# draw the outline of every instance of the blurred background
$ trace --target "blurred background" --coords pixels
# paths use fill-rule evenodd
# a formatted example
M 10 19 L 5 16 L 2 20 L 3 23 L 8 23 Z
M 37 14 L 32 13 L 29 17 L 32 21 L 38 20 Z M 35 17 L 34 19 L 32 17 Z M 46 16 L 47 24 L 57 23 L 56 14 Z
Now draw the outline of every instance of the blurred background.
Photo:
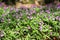
M 2 2 L 7 5 L 13 5 L 17 6 L 15 5 L 20 6 L 18 5 L 22 6 L 19 4 L 26 4 L 24 5 L 29 4 L 36 4 L 37 6 L 50 4 L 50 3 L 53 4 L 59 4 L 59 2 L 60 0 L 0 0 L 0 2 Z

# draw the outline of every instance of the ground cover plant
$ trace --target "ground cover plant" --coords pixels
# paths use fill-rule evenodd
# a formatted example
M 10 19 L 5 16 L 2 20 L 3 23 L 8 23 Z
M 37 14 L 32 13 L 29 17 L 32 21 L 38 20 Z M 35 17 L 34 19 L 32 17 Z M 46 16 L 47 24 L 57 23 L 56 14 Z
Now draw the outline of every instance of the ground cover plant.
M 52 6 L 52 5 L 49 6 L 48 4 L 47 6 L 43 7 L 45 6 L 39 7 L 34 6 L 30 8 L 23 7 L 19 7 L 21 8 L 17 9 L 13 7 L 12 8 L 0 6 L 0 40 L 60 40 L 60 5 L 57 6 L 55 5 Z

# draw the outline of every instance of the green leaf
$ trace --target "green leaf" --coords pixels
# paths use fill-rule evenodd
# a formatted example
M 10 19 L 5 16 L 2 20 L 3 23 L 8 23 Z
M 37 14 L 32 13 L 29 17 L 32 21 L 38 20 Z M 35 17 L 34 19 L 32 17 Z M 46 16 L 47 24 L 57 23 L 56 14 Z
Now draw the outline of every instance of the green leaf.
M 40 9 L 38 8 L 33 9 L 37 11 L 35 12 L 40 12 Z

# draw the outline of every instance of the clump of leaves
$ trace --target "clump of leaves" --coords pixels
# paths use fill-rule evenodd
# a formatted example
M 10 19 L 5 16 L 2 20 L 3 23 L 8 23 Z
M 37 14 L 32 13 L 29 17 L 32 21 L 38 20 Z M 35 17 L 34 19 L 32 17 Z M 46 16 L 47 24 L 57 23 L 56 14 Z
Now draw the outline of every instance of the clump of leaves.
M 0 9 L 1 11 L 0 13 L 1 13 L 1 19 L 0 19 L 0 29 L 4 31 L 4 37 L 1 38 L 3 40 L 20 40 L 21 39 L 21 40 L 45 40 L 47 38 L 51 39 L 50 36 L 56 36 L 56 37 L 60 35 L 59 30 L 60 30 L 60 27 L 59 26 L 60 26 L 60 21 L 59 21 L 59 18 L 60 16 L 58 15 L 59 13 L 58 13 L 56 11 L 53 13 L 49 10 L 50 13 L 47 12 L 45 12 L 47 9 L 44 10 L 44 9 L 41 9 L 36 7 L 36 8 L 20 8 L 20 9 L 13 9 L 13 10 L 10 9 L 9 8 L 7 10 L 4 10 L 3 8 Z M 3 14 L 7 13 L 7 15 L 3 16 Z M 56 19 L 56 16 L 58 16 L 58 18 Z M 43 12 L 40 11 L 43 10 Z M 3 13 L 4 12 L 4 13 Z M 56 13 L 57 13 L 57 14 Z M 57 20 L 58 19 L 58 20 Z

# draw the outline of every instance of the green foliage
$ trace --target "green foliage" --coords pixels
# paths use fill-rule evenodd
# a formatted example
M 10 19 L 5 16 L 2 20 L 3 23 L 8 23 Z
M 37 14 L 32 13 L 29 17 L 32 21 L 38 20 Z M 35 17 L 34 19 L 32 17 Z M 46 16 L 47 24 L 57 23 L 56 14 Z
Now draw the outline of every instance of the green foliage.
M 1 0 L 0 0 L 1 3 L 3 1 Z
M 30 9 L 28 10 L 27 8 L 28 12 L 24 9 L 18 9 L 18 12 L 15 11 L 17 10 L 10 10 L 8 7 L 5 11 L 3 8 L 0 8 L 0 14 L 1 18 L 0 21 L 1 19 L 0 26 L 0 30 L 3 30 L 4 32 L 4 37 L 1 37 L 1 40 L 46 40 L 44 39 L 49 38 L 50 40 L 50 36 L 59 36 L 60 25 L 60 21 L 55 19 L 56 16 L 60 16 L 58 14 L 60 13 L 56 13 L 60 11 L 55 11 L 54 14 L 54 16 L 52 12 L 50 12 L 50 14 L 46 12 L 45 11 L 44 9 L 42 13 L 40 8 L 34 8 L 33 12 L 35 9 L 36 13 L 32 12 Z M 4 16 L 3 15 L 2 17 L 3 14 L 8 14 Z M 29 12 L 31 11 L 32 13 Z M 40 12 L 41 12 L 41 13 L 40 14 Z M 52 34 L 51 35 L 51 33 L 52 33 Z

